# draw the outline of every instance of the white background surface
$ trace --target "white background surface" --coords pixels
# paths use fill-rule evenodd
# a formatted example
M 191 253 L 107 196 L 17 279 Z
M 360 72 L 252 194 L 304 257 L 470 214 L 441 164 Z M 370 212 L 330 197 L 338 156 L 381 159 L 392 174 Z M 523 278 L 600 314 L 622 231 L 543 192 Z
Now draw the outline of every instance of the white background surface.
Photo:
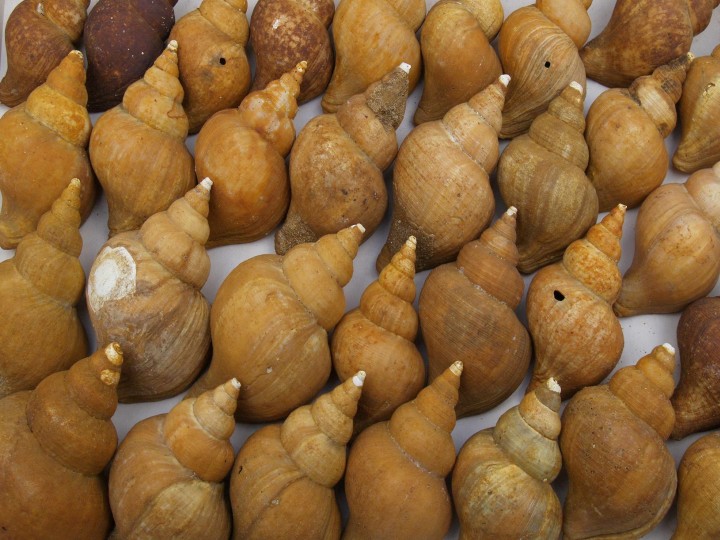
M 638 316 L 621 320 L 625 338 L 625 349 L 617 368 L 633 364 L 655 346 L 667 341 L 677 347 L 676 329 L 679 315 L 663 315 Z M 237 264 L 257 254 L 274 252 L 272 235 L 251 244 L 221 247 L 209 251 L 212 262 L 211 274 L 203 290 L 207 298 L 212 301 L 222 281 Z M 361 247 L 355 262 L 355 274 L 345 289 L 348 310 L 357 306 L 360 296 L 369 283 L 376 279 L 375 260 L 387 236 L 390 213 L 389 209 L 382 226 Z M 87 275 L 95 256 L 107 237 L 107 206 L 104 198 L 100 196 L 90 217 L 81 230 L 84 242 L 81 260 Z M 493 426 L 501 413 L 519 402 L 529 379 L 529 373 L 524 383 L 509 399 L 494 409 L 480 415 L 459 420 L 453 434 L 457 450 L 472 435 L 481 429 Z M 179 400 L 181 396 L 161 402 L 118 406 L 114 421 L 121 439 L 133 425 L 143 418 L 168 411 Z M 697 56 L 708 55 L 720 40 L 720 8 L 714 14 L 709 27 L 693 41 L 692 51 Z M 634 230 L 637 208 L 628 212 L 624 225 L 623 252 L 620 267 L 623 272 L 630 266 L 634 250 Z M 589 11 L 593 24 L 592 37 L 601 31 L 609 19 L 614 2 L 607 0 L 596 0 Z M 419 101 L 422 88 L 422 84 L 410 95 L 404 120 L 398 131 L 399 140 L 403 139 L 412 128 L 412 117 Z M 302 105 L 295 120 L 295 125 L 298 132 L 308 120 L 321 113 L 319 97 L 312 102 Z M 675 507 L 673 506 L 665 520 L 646 538 L 661 539 L 670 537 L 675 527 Z M 678 463 L 688 445 L 700 436 L 695 435 L 678 442 L 669 441 L 668 445 Z M 236 450 L 258 426 L 238 425 L 232 440 Z M 200 0 L 179 0 L 175 8 L 176 19 L 199 5 Z M 606 88 L 588 79 L 587 99 L 585 105 L 586 114 L 592 100 Z M 3 21 L 3 33 L 8 16 L 19 0 L 5 0 L 0 6 L 0 15 Z M 506 18 L 514 10 L 530 3 L 529 0 L 503 0 Z M 83 302 L 79 307 L 94 350 L 95 340 Z M 665 182 L 684 182 L 688 176 L 671 168 Z M 665 141 L 671 156 L 674 152 L 679 139 L 679 128 Z M 555 485 L 562 499 L 566 490 L 566 480 L 562 472 Z M 7 66 L 3 40 L 0 76 L 4 76 Z M 506 209 L 496 190 L 497 216 Z M 428 272 L 417 274 L 418 295 Z M 12 257 L 15 251 L 0 251 L 0 261 Z M 457 538 L 457 520 L 447 538 Z M 524 300 L 518 311 L 521 320 L 525 323 Z M 257 0 L 250 0 L 248 19 Z M 720 286 L 716 286 L 710 296 L 720 295 Z M 193 150 L 195 136 L 188 139 L 188 146 Z M 428 10 L 436 0 L 427 0 Z M 8 109 L 0 104 L 0 115 Z M 390 187 L 391 174 L 390 170 L 386 175 Z M 526 278 L 526 290 L 532 276 Z M 99 115 L 93 114 L 93 125 Z M 676 380 L 680 374 L 677 364 Z

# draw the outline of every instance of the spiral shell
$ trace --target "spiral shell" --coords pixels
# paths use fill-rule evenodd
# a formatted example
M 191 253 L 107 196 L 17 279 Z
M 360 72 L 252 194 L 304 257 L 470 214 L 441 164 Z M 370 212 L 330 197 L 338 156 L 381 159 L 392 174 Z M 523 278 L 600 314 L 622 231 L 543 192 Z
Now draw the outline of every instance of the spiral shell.
M 228 538 L 231 528 L 230 510 L 224 494 L 224 480 L 232 466 L 234 451 L 229 439 L 235 428 L 234 414 L 241 383 L 233 379 L 195 398 L 182 401 L 168 413 L 145 419 L 134 426 L 119 447 L 110 470 L 109 481 L 110 500 L 116 527 L 112 537 L 119 539 L 144 537 L 189 539 L 202 538 L 222 540 Z

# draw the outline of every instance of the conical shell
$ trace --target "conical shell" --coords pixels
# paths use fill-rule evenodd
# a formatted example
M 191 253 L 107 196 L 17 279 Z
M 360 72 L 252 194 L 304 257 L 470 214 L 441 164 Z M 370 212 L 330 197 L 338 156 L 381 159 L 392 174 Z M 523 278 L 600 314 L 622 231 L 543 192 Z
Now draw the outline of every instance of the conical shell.
M 83 57 L 78 50 L 69 53 L 49 75 L 46 81 L 32 92 L 25 103 L 6 112 L 0 119 L 0 188 L 2 194 L 2 209 L 0 213 L 0 247 L 7 249 L 16 247 L 22 238 L 35 229 L 40 218 L 60 195 L 72 178 L 78 178 L 82 184 L 80 211 L 83 220 L 87 217 L 94 203 L 95 193 L 94 176 L 86 150 L 91 130 L 90 118 L 86 108 L 87 98 Z
M 234 525 L 234 539 L 269 539 L 274 538 L 321 539 L 340 538 L 341 518 L 333 487 L 338 483 L 344 474 L 346 462 L 346 446 L 353 432 L 353 419 L 361 393 L 365 374 L 361 371 L 330 392 L 322 395 L 311 405 L 306 405 L 294 410 L 282 425 L 269 425 L 255 432 L 240 449 L 230 478 L 230 493 Z
M 7 20 L 5 31 L 5 39 L 7 55 L 7 72 L 0 84 L 0 102 L 10 107 L 14 107 L 27 99 L 30 93 L 45 81 L 50 73 L 74 47 L 74 43 L 79 42 L 87 15 L 88 0 L 24 0 L 17 5 Z
M 424 361 L 415 344 L 418 328 L 418 316 L 413 304 L 417 290 L 414 283 L 416 242 L 414 237 L 410 237 L 380 274 L 379 278 L 368 286 L 361 297 L 359 307 L 346 314 L 334 330 L 331 343 L 331 351 L 334 369 L 342 380 L 361 368 L 370 375 L 364 387 L 355 422 L 355 433 L 374 423 L 389 419 L 396 408 L 416 396 L 425 383 L 426 373 Z
M 188 120 L 182 108 L 184 92 L 178 79 L 177 44 L 172 40 L 142 79 L 132 84 L 125 92 L 122 103 L 101 116 L 92 132 L 89 148 L 92 165 L 104 190 L 108 204 L 110 236 L 126 231 L 138 230 L 148 217 L 165 209 L 196 184 L 192 157 L 185 145 L 188 129 Z
M 298 102 L 303 103 L 316 97 L 324 91 L 330 80 L 334 62 L 334 56 L 328 28 L 332 21 L 336 6 L 332 0 L 259 0 L 254 7 L 251 20 L 251 44 L 256 57 L 256 71 L 252 89 L 257 90 L 264 88 L 268 83 L 290 70 L 299 62 L 304 60 L 308 61 L 308 67 L 302 82 Z
M 499 155 L 498 132 L 502 123 L 501 115 L 508 79 L 505 75 L 468 101 L 453 108 L 439 121 L 424 123 L 412 130 L 402 143 L 394 166 L 393 181 L 394 207 L 388 239 L 377 260 L 378 271 L 382 269 L 409 236 L 416 236 L 418 243 L 416 267 L 417 272 L 454 260 L 463 245 L 479 236 L 489 223 L 496 207 L 488 176 L 496 166 Z
M 561 258 L 566 247 L 573 241 L 581 238 L 596 221 L 598 214 L 597 192 L 584 173 L 590 155 L 584 136 L 585 122 L 583 112 L 583 88 L 573 81 L 549 106 L 548 110 L 533 121 L 529 133 L 514 138 L 503 152 L 498 165 L 498 185 L 505 204 L 518 208 L 518 232 L 519 270 L 524 273 L 530 273 Z
M 50 209 L 40 220 L 37 231 L 26 236 L 19 244 L 15 257 L 0 263 L 0 309 L 3 319 L 0 329 L 0 398 L 18 391 L 33 389 L 44 378 L 54 372 L 66 369 L 88 353 L 87 336 L 78 315 L 76 307 L 81 298 L 85 283 L 85 275 L 79 259 L 82 247 L 82 240 L 78 228 L 80 224 L 80 181 L 74 178 Z
M 498 52 L 504 71 L 512 77 L 503 113 L 501 138 L 513 138 L 527 131 L 533 119 L 546 110 L 551 100 L 560 94 L 572 81 L 576 81 L 584 88 L 586 83 L 584 67 L 577 50 L 590 33 L 590 19 L 586 11 L 593 0 L 544 0 L 517 10 L 510 15 L 503 24 L 498 39 Z
M 490 43 L 495 37 L 502 24 L 504 13 L 500 0 L 441 0 L 431 8 L 421 30 L 421 48 L 424 65 L 424 84 L 422 96 L 414 116 L 415 124 L 441 119 L 451 108 L 467 101 L 474 95 L 493 83 L 502 73 L 500 62 Z
M 720 433 L 712 433 L 699 439 L 687 449 L 680 463 L 678 471 L 677 528 L 672 538 L 674 540 L 692 540 L 717 538 L 720 534 L 720 494 L 717 489 L 720 484 Z
M 679 103 L 679 114 L 682 131 L 679 145 L 673 157 L 673 165 L 679 170 L 690 173 L 700 169 L 710 167 L 720 160 L 720 46 L 717 46 L 711 55 L 695 59 L 688 71 Z
M 456 362 L 419 393 L 415 399 L 397 408 L 389 421 L 374 424 L 361 433 L 351 447 L 345 478 L 345 489 L 350 516 L 343 538 L 349 540 L 360 538 L 393 538 L 398 540 L 424 538 L 443 538 L 449 529 L 452 515 L 451 504 L 445 481 L 455 462 L 456 453 L 451 434 L 456 420 L 454 409 L 458 396 L 462 363 Z
M 420 45 L 415 35 L 426 14 L 425 0 L 341 0 L 337 8 L 332 29 L 336 54 L 333 74 L 321 104 L 324 112 L 333 113 L 352 96 L 362 93 L 369 85 L 378 80 L 400 63 L 408 63 L 411 67 L 409 78 L 409 91 L 412 92 L 419 80 L 422 69 Z
M 349 282 L 353 272 L 353 264 L 363 232 L 360 224 L 320 238 L 315 244 L 299 244 L 284 256 L 260 255 L 244 261 L 233 270 L 220 286 L 211 313 L 213 356 L 209 369 L 189 392 L 194 395 L 234 375 L 240 380 L 246 381 L 236 415 L 239 420 L 253 422 L 270 421 L 282 418 L 317 394 L 330 376 L 331 362 L 327 333 L 337 324 L 345 311 L 345 300 L 342 287 Z
M 708 26 L 714 8 L 720 0 L 617 0 L 607 27 L 581 50 L 580 54 L 589 77 L 608 87 L 627 87 L 636 78 L 649 74 L 656 68 L 688 52 L 695 35 L 701 32 Z
M 187 388 L 196 378 L 207 360 L 210 344 L 210 306 L 200 290 L 207 280 L 211 263 L 204 246 L 209 234 L 207 219 L 211 182 L 206 179 L 174 203 L 167 210 L 151 216 L 140 230 L 118 234 L 104 244 L 94 262 L 88 280 L 87 305 L 93 327 L 100 341 L 112 339 L 120 343 L 125 353 L 125 372 L 118 391 L 122 402 L 156 400 L 175 395 Z
M 652 75 L 639 78 L 627 89 L 614 88 L 603 92 L 592 104 L 588 112 L 585 136 L 590 152 L 587 176 L 596 188 L 601 212 L 607 211 L 614 206 L 621 203 L 631 208 L 640 205 L 646 196 L 663 182 L 668 169 L 669 159 L 664 140 L 674 129 L 677 119 L 675 105 L 680 97 L 686 72 L 693 58 L 691 53 L 656 69 Z
M 116 527 L 113 537 L 118 539 L 146 537 L 191 539 L 202 538 L 222 540 L 228 538 L 231 528 L 230 510 L 224 494 L 224 480 L 232 466 L 234 451 L 229 439 L 235 428 L 234 414 L 241 383 L 233 379 L 195 398 L 182 401 L 168 413 L 143 420 L 132 428 L 117 451 L 109 475 L 110 500 Z
M 575 241 L 566 249 L 562 261 L 543 268 L 535 276 L 529 287 L 526 306 L 529 328 L 535 351 L 535 365 L 529 390 L 553 376 L 561 386 L 563 399 L 571 396 L 581 388 L 599 383 L 612 371 L 621 356 L 624 344 L 622 328 L 611 307 L 621 288 L 621 275 L 617 265 L 621 255 L 621 240 L 625 209 L 624 205 L 619 205 L 596 225 L 590 228 L 585 238 Z
M 692 433 L 720 427 L 720 359 L 717 354 L 720 337 L 720 297 L 700 299 L 692 303 L 683 313 L 678 324 L 677 332 L 681 366 L 680 380 L 672 398 L 672 402 L 676 417 L 672 438 L 680 439 Z
M 117 435 L 111 419 L 117 407 L 116 387 L 120 377 L 122 354 L 118 345 L 113 343 L 74 364 L 69 370 L 52 374 L 43 380 L 34 391 L 17 392 L 0 400 L 0 501 L 0 519 L 3 534 L 9 538 L 27 539 L 52 537 L 57 539 L 106 538 L 110 529 L 111 515 L 107 497 L 107 482 L 101 474 L 112 458 L 117 445 Z
M 364 93 L 352 97 L 333 114 L 325 114 L 314 118 L 301 131 L 290 155 L 290 184 L 292 196 L 286 220 L 275 236 L 275 251 L 281 255 L 299 243 L 316 241 L 320 236 L 337 232 L 353 223 L 361 223 L 367 228 L 364 238 L 368 238 L 380 224 L 387 208 L 388 199 L 383 173 L 391 164 L 398 152 L 396 131 L 403 119 L 408 92 L 408 66 L 404 64 L 389 72 L 380 80 L 370 85 Z
M 640 538 L 652 529 L 663 519 L 674 499 L 677 481 L 674 461 L 665 443 L 674 423 L 674 415 L 669 399 L 673 391 L 674 349 L 666 344 L 657 347 L 634 366 L 624 368 L 617 372 L 607 385 L 584 388 L 570 401 L 563 414 L 560 444 L 564 467 L 569 479 L 569 489 L 564 508 L 563 538 L 574 539 L 604 536 L 620 538 Z
M 216 112 L 229 108 L 237 107 L 249 91 L 251 80 L 250 67 L 245 48 L 248 41 L 249 27 L 246 15 L 248 0 L 203 0 L 198 7 L 181 18 L 173 28 L 169 38 L 178 41 L 178 58 L 181 82 L 185 92 L 183 107 L 189 119 L 189 133 L 197 133 L 205 122 Z
M 460 252 L 456 262 L 446 264 L 432 270 L 423 287 L 419 302 L 419 311 L 423 337 L 427 347 L 430 379 L 434 378 L 455 361 L 460 360 L 464 364 L 463 378 L 456 412 L 459 417 L 477 414 L 489 410 L 506 399 L 523 381 L 531 359 L 531 337 L 515 314 L 523 295 L 524 283 L 516 268 L 518 256 L 515 240 L 515 209 L 511 208 L 476 240 L 466 244 Z
M 453 498 L 460 520 L 460 539 L 493 538 L 536 538 L 559 539 L 562 528 L 562 509 L 560 501 L 550 485 L 560 471 L 562 459 L 557 441 L 560 431 L 560 388 L 552 379 L 525 396 L 519 405 L 508 410 L 500 418 L 496 427 L 478 432 L 465 443 L 458 456 L 452 478 Z
M 88 60 L 88 78 L 87 85 L 89 97 L 88 109 L 94 112 L 104 111 L 120 104 L 129 85 L 142 78 L 145 72 L 164 49 L 164 43 L 175 22 L 173 7 L 177 0 L 99 0 L 89 13 L 83 35 L 83 39 Z
M 285 158 L 292 147 L 295 136 L 293 121 L 298 109 L 296 100 L 307 64 L 303 60 L 295 68 L 269 84 L 264 90 L 253 92 L 246 97 L 237 109 L 228 109 L 217 113 L 204 125 L 197 138 L 195 150 L 197 174 L 201 177 L 210 176 L 215 183 L 210 210 L 210 247 L 254 241 L 272 231 L 283 219 L 289 203 L 290 191 L 285 162 Z
M 635 252 L 632 264 L 623 278 L 622 288 L 613 309 L 620 316 L 630 316 L 645 313 L 668 313 L 681 311 L 688 303 L 708 295 L 717 282 L 720 269 L 720 162 L 711 169 L 703 169 L 695 173 L 683 184 L 674 183 L 661 186 L 651 193 L 641 207 L 637 218 L 635 234 Z

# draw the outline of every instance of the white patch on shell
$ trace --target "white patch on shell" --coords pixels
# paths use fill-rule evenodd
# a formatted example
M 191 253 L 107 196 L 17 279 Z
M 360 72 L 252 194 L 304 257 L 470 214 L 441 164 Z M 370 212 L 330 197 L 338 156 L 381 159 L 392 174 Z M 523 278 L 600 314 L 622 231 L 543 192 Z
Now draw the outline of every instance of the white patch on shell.
M 95 311 L 99 311 L 105 302 L 111 300 L 117 300 L 134 293 L 136 288 L 136 264 L 129 252 L 123 247 L 112 248 L 106 247 L 99 254 L 89 279 L 88 286 L 88 298 L 91 308 Z
M 277 18 L 273 21 L 272 28 L 274 30 L 275 30 L 280 26 L 281 22 L 282 21 L 278 18 Z

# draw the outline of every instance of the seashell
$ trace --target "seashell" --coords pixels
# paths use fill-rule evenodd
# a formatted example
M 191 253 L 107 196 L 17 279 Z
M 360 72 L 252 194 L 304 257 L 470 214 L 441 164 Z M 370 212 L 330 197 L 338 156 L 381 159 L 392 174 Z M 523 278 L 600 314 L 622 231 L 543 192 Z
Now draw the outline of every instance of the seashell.
M 531 342 L 530 335 L 515 314 L 523 295 L 524 282 L 516 268 L 518 253 L 515 244 L 516 209 L 512 207 L 476 240 L 465 245 L 459 253 L 457 261 L 440 266 L 432 270 L 426 280 L 420 296 L 419 309 L 421 328 L 428 353 L 430 378 L 433 379 L 456 360 L 462 361 L 464 368 L 459 400 L 456 409 L 458 417 L 478 414 L 494 407 L 506 399 L 523 381 L 531 359 Z
M 254 241 L 268 234 L 280 223 L 286 212 L 290 197 L 285 161 L 295 138 L 295 129 L 292 121 L 298 110 L 296 99 L 307 63 L 303 60 L 294 69 L 268 85 L 265 89 L 248 94 L 237 109 L 228 109 L 217 113 L 206 122 L 199 134 L 195 145 L 196 169 L 198 175 L 212 177 L 215 184 L 210 209 L 210 234 L 209 247 Z
M 197 133 L 205 122 L 215 113 L 224 109 L 238 107 L 250 88 L 251 78 L 250 67 L 245 49 L 248 40 L 249 28 L 246 13 L 248 0 L 203 0 L 197 9 L 191 11 L 181 18 L 173 28 L 169 38 L 178 41 L 178 59 L 181 83 L 185 92 L 183 107 L 189 119 L 189 133 Z
M 344 476 L 346 461 L 346 446 L 353 433 L 353 421 L 366 373 L 360 371 L 329 393 L 323 394 L 311 405 L 305 405 L 294 410 L 283 423 L 266 426 L 252 434 L 242 446 L 236 458 L 230 480 L 230 495 L 234 525 L 234 539 L 291 538 L 307 538 L 340 539 L 341 517 L 333 488 Z
M 589 77 L 608 87 L 627 87 L 638 77 L 648 75 L 655 69 L 688 52 L 694 36 L 703 31 L 709 24 L 713 9 L 719 4 L 720 0 L 618 0 L 606 28 L 579 52 Z
M 306 60 L 308 64 L 298 97 L 298 102 L 303 103 L 320 95 L 328 85 L 332 73 L 334 58 L 328 28 L 332 21 L 336 6 L 332 0 L 304 0 L 299 2 L 286 0 L 259 0 L 254 7 L 250 24 L 250 37 L 256 60 L 256 69 L 253 90 L 261 90 L 271 81 L 279 78 L 301 61 Z
M 687 307 L 680 318 L 677 331 L 681 367 L 680 380 L 671 400 L 675 411 L 676 420 L 671 437 L 675 439 L 681 439 L 692 433 L 720 427 L 720 369 L 718 369 L 718 339 L 720 339 L 720 297 L 698 299 Z
M 235 417 L 241 422 L 263 422 L 281 419 L 316 395 L 328 380 L 332 368 L 327 334 L 339 321 L 345 311 L 345 300 L 342 288 L 352 278 L 353 264 L 364 229 L 361 225 L 355 225 L 336 234 L 326 235 L 313 244 L 299 244 L 283 256 L 268 254 L 256 256 L 239 264 L 221 284 L 212 307 L 211 322 L 213 357 L 209 368 L 190 390 L 191 396 L 215 385 L 217 380 L 227 380 L 228 374 L 246 382 Z
M 111 523 L 106 481 L 102 473 L 114 455 L 117 444 L 117 434 L 111 419 L 117 407 L 116 387 L 120 377 L 122 352 L 115 342 L 79 361 L 68 370 L 49 375 L 32 391 L 17 392 L 0 400 L 0 498 L 0 524 L 4 536 L 15 539 L 52 538 L 62 540 L 107 538 Z
M 70 178 L 78 178 L 82 184 L 80 214 L 83 221 L 89 215 L 95 199 L 94 176 L 86 150 L 92 127 L 86 105 L 85 75 L 82 52 L 72 50 L 49 75 L 47 81 L 32 92 L 25 103 L 6 112 L 0 119 L 0 188 L 2 194 L 2 209 L 0 213 L 0 247 L 7 249 L 16 247 L 23 236 L 35 230 L 40 219 L 67 186 Z
M 680 463 L 678 470 L 677 528 L 672 538 L 674 540 L 691 540 L 716 538 L 720 533 L 720 494 L 717 489 L 720 484 L 720 433 L 715 432 L 707 435 L 694 442 L 686 451 Z
M 5 29 L 5 38 L 7 58 L 7 71 L 0 85 L 0 102 L 10 107 L 14 107 L 27 100 L 31 92 L 43 83 L 80 40 L 87 15 L 87 10 L 90 0 L 25 0 L 16 5 L 10 14 Z
M 165 41 L 175 23 L 173 7 L 178 0 L 99 0 L 88 15 L 83 37 L 88 63 L 87 89 L 89 97 L 88 108 L 94 112 L 104 111 L 120 104 L 129 85 L 142 78 L 146 70 L 152 66 L 153 62 L 163 51 Z
M 337 113 L 320 115 L 309 122 L 299 134 L 290 156 L 290 188 L 292 196 L 286 220 L 275 236 L 275 249 L 278 254 L 284 254 L 292 247 L 303 242 L 313 242 L 323 235 L 337 232 L 353 223 L 363 223 L 366 228 L 365 238 L 369 238 L 379 225 L 386 211 L 388 198 L 383 173 L 392 163 L 398 151 L 396 131 L 403 119 L 408 92 L 408 65 L 402 64 L 368 87 L 363 94 L 355 95 L 337 109 Z
M 585 237 L 570 244 L 564 253 L 562 261 L 543 268 L 536 274 L 529 286 L 526 307 L 529 328 L 535 351 L 535 366 L 529 389 L 533 389 L 550 377 L 555 378 L 561 386 L 563 399 L 568 398 L 583 387 L 598 384 L 611 372 L 621 357 L 624 344 L 622 328 L 611 307 L 618 295 L 621 284 L 621 275 L 617 265 L 621 255 L 622 228 L 626 207 L 619 204 L 597 224 L 590 228 Z
M 409 93 L 418 83 L 422 69 L 420 45 L 415 34 L 425 18 L 426 4 L 424 0 L 341 0 L 337 8 L 333 22 L 333 35 L 336 54 L 334 71 L 321 103 L 323 110 L 332 114 L 352 96 L 363 93 L 369 86 L 401 63 L 406 63 L 411 67 L 409 75 Z
M 175 395 L 187 388 L 197 377 L 208 357 L 210 342 L 210 305 L 200 290 L 207 280 L 211 263 L 204 246 L 209 234 L 207 219 L 211 180 L 205 179 L 182 198 L 174 202 L 167 210 L 151 216 L 139 230 L 118 234 L 104 244 L 93 263 L 89 276 L 86 299 L 92 325 L 100 341 L 114 340 L 120 343 L 125 353 L 124 375 L 118 389 L 120 400 L 126 402 L 157 400 Z
M 563 537 L 569 539 L 596 537 L 639 538 L 651 530 L 663 519 L 674 499 L 677 481 L 674 460 L 665 443 L 673 428 L 674 415 L 670 401 L 674 386 L 673 373 L 675 362 L 674 349 L 667 343 L 639 360 L 636 365 L 623 368 L 614 374 L 607 385 L 589 387 L 577 392 L 563 412 L 560 447 L 569 481 L 569 489 L 564 508 Z
M 182 108 L 183 90 L 178 78 L 177 44 L 172 40 L 142 79 L 129 86 L 121 104 L 103 114 L 97 122 L 90 139 L 89 151 L 92 165 L 104 190 L 108 204 L 110 236 L 123 232 L 139 229 L 146 219 L 156 213 L 162 211 L 196 184 L 192 157 L 185 145 L 188 129 L 188 120 Z
M 631 265 L 623 278 L 620 294 L 614 306 L 615 313 L 622 317 L 646 313 L 668 313 L 680 311 L 688 304 L 709 294 L 715 285 L 720 274 L 720 209 L 718 202 L 720 195 L 720 162 L 711 169 L 703 169 L 691 175 L 684 184 L 672 184 L 662 185 L 649 195 L 638 213 L 635 234 L 635 254 Z
M 512 77 L 503 111 L 501 138 L 513 138 L 528 130 L 533 119 L 546 110 L 550 102 L 562 92 L 572 81 L 577 81 L 584 89 L 586 83 L 585 70 L 577 50 L 589 36 L 591 24 L 587 11 L 593 0 L 537 0 L 535 5 L 523 7 L 510 14 L 502 26 L 498 39 L 498 53 L 504 71 Z
M 132 428 L 118 449 L 110 469 L 109 480 L 110 503 L 116 527 L 112 537 L 118 540 L 130 538 L 228 539 L 231 529 L 231 518 L 229 506 L 225 498 L 225 486 L 223 481 L 232 467 L 234 451 L 229 439 L 235 428 L 234 414 L 241 385 L 235 378 L 195 398 L 181 401 L 167 413 L 144 419 Z
M 654 70 L 652 75 L 639 78 L 627 89 L 614 88 L 601 93 L 591 105 L 587 115 L 585 136 L 590 152 L 590 159 L 586 174 L 597 190 L 600 211 L 604 212 L 621 202 L 631 208 L 640 205 L 646 196 L 663 182 L 668 169 L 669 159 L 664 140 L 674 129 L 677 119 L 675 105 L 680 97 L 687 70 L 694 56 L 690 53 Z
M 455 448 L 451 434 L 456 422 L 454 409 L 458 396 L 462 363 L 457 361 L 419 393 L 415 399 L 398 407 L 389 421 L 374 424 L 361 433 L 351 447 L 345 477 L 345 491 L 350 514 L 342 539 L 353 540 L 360 538 L 427 539 L 442 539 L 448 532 L 452 516 L 451 502 L 445 479 L 455 464 Z
M 0 311 L 3 315 L 3 322 L 0 326 L 0 399 L 17 391 L 34 389 L 39 382 L 52 373 L 69 368 L 74 363 L 88 354 L 88 339 L 75 307 L 81 298 L 85 282 L 85 275 L 79 259 L 82 247 L 79 210 L 81 185 L 79 179 L 73 179 L 50 209 L 39 221 L 37 231 L 24 237 L 18 246 L 15 257 L 0 263 Z
M 552 378 L 526 395 L 519 405 L 508 410 L 500 417 L 496 426 L 476 433 L 462 446 L 452 476 L 453 497 L 460 521 L 460 538 L 537 538 L 560 539 L 562 527 L 562 506 L 550 483 L 557 477 L 563 463 L 557 439 L 560 433 L 560 388 Z
M 430 9 L 423 25 L 421 33 L 421 50 L 424 63 L 424 83 L 423 92 L 414 117 L 415 124 L 441 119 L 452 107 L 468 101 L 477 93 L 494 82 L 502 73 L 500 61 L 490 43 L 495 38 L 503 22 L 504 12 L 500 0 L 440 0 Z
M 380 274 L 379 278 L 368 286 L 362 294 L 359 307 L 345 314 L 333 332 L 331 346 L 333 366 L 342 381 L 361 368 L 370 375 L 359 402 L 354 424 L 355 434 L 374 423 L 389 419 L 396 408 L 416 396 L 425 384 L 426 374 L 425 363 L 415 344 L 418 328 L 418 316 L 413 305 L 416 289 L 414 282 L 416 242 L 415 237 L 410 237 Z
M 673 157 L 673 164 L 678 170 L 691 173 L 703 168 L 711 167 L 720 160 L 720 93 L 720 45 L 714 49 L 712 55 L 695 59 L 688 70 L 679 104 L 679 112 L 682 131 L 679 145 Z
M 496 166 L 499 155 L 498 133 L 501 123 L 501 113 L 509 78 L 504 74 L 494 83 L 476 95 L 469 102 L 454 107 L 439 121 L 424 123 L 412 130 L 402 143 L 394 167 L 393 186 L 394 206 L 388 238 L 377 259 L 378 270 L 385 266 L 410 234 L 418 239 L 416 267 L 417 272 L 454 260 L 463 245 L 479 236 L 480 232 L 487 227 L 494 213 L 495 205 L 489 175 Z
M 561 94 L 550 103 L 548 110 L 533 121 L 529 132 L 512 140 L 501 156 L 498 167 L 498 185 L 505 205 L 518 207 L 518 269 L 524 273 L 531 273 L 543 266 L 561 259 L 565 249 L 571 242 L 581 238 L 596 221 L 598 214 L 598 201 L 595 189 L 584 173 L 589 157 L 589 151 L 583 135 L 585 124 L 583 113 L 583 88 L 573 81 Z

